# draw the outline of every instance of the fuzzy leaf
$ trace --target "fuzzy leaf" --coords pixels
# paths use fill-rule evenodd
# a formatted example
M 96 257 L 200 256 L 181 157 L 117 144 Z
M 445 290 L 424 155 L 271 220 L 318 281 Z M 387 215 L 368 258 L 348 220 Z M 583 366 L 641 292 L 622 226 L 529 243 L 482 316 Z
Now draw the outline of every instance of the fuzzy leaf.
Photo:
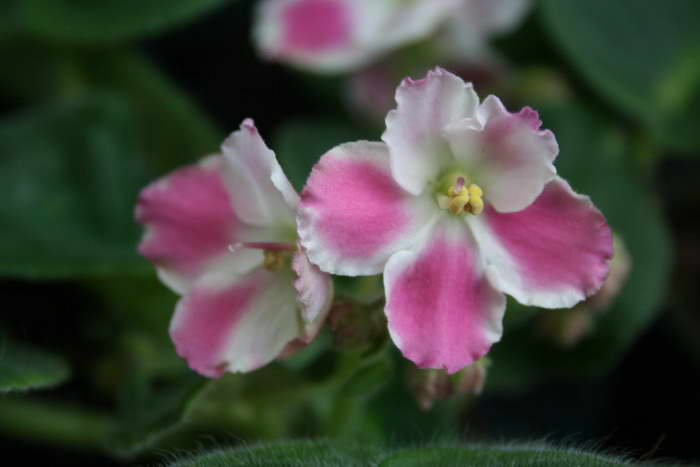
M 217 450 L 184 458 L 172 463 L 171 467 L 183 467 L 196 466 L 200 467 L 257 466 L 273 467 L 306 466 L 314 467 L 351 466 L 407 467 L 412 466 L 502 466 L 506 465 L 529 466 L 548 465 L 586 467 L 602 467 L 624 465 L 645 465 L 624 458 L 611 456 L 589 450 L 570 447 L 558 448 L 541 443 L 480 445 L 438 444 L 394 450 L 380 446 L 368 444 L 359 445 L 338 440 L 292 441 L 286 440 L 277 442 Z

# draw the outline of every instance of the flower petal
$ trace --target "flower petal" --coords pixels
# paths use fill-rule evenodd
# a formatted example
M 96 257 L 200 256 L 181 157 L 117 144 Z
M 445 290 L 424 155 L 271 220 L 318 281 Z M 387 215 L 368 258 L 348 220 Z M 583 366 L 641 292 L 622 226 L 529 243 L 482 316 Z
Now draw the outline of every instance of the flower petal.
M 387 301 L 385 310 L 392 339 L 405 356 L 421 368 L 446 369 L 449 373 L 453 373 L 476 361 L 488 352 L 492 344 L 500 339 L 502 332 L 502 318 L 505 308 L 505 296 L 491 287 L 484 275 L 474 241 L 462 223 L 453 218 L 441 221 L 413 250 L 399 252 L 392 256 L 385 269 L 384 279 Z
M 304 340 L 307 344 L 315 337 L 329 312 L 333 299 L 333 286 L 331 276 L 323 272 L 315 265 L 309 262 L 308 258 L 300 246 L 293 258 L 292 267 L 297 276 L 294 285 L 297 292 L 297 298 L 301 305 L 301 314 L 305 327 L 305 334 Z
M 252 225 L 268 227 L 294 225 L 294 210 L 298 202 L 298 196 L 284 174 L 273 153 L 265 144 L 251 119 L 247 119 L 242 124 L 239 131 L 234 132 L 224 141 L 222 148 L 224 159 L 224 178 L 231 197 L 231 202 L 236 212 L 243 221 Z
M 456 9 L 450 16 L 438 39 L 438 43 L 444 54 L 454 61 L 469 62 L 489 60 L 493 54 L 488 42 L 491 36 L 502 34 L 513 30 L 521 21 L 531 5 L 531 0 L 470 0 L 461 2 L 461 8 Z
M 179 355 L 186 359 L 191 368 L 204 376 L 219 377 L 225 372 L 245 372 L 254 370 L 270 362 L 278 356 L 289 342 L 303 336 L 297 309 L 296 294 L 292 281 L 291 271 L 272 273 L 261 267 L 246 275 L 233 275 L 220 271 L 210 273 L 201 278 L 187 295 L 180 300 L 171 324 L 170 333 Z
M 427 78 L 417 81 L 407 78 L 401 84 L 396 93 L 397 108 L 388 114 L 386 120 L 386 130 L 381 138 L 388 144 L 391 157 L 391 168 L 393 176 L 399 185 L 412 194 L 419 195 L 427 183 L 442 171 L 454 164 L 451 152 L 443 133 L 444 128 L 452 121 L 475 116 L 478 98 L 470 83 L 465 83 L 458 77 L 440 68 L 428 72 Z
M 484 189 L 485 197 L 494 208 L 501 212 L 512 212 L 522 210 L 533 202 L 540 194 L 546 184 L 557 175 L 553 163 L 558 153 L 558 146 L 552 131 L 539 129 L 541 124 L 537 112 L 528 107 L 523 108 L 518 114 L 509 113 L 498 98 L 492 95 L 487 97 L 478 110 L 478 119 L 483 126 L 481 130 L 474 130 L 474 120 L 455 122 L 446 129 L 446 136 L 456 158 L 465 162 L 473 167 L 477 178 L 476 182 Z
M 468 218 L 486 265 L 488 278 L 495 287 L 524 304 L 548 308 L 561 308 L 570 307 L 596 292 L 602 285 L 608 273 L 608 261 L 612 256 L 612 235 L 603 215 L 597 210 L 588 197 L 576 194 L 564 179 L 557 178 L 546 186 L 539 198 L 526 209 L 513 213 L 500 213 L 489 206 L 481 216 L 472 216 Z
M 384 52 L 403 44 L 426 36 L 456 8 L 462 0 L 418 0 L 407 3 L 379 0 L 267 0 L 260 3 L 257 13 L 254 34 L 255 41 L 263 56 L 322 72 L 334 72 L 357 68 L 368 63 Z
M 233 209 L 221 175 L 221 158 L 212 156 L 195 165 L 182 168 L 152 183 L 140 193 L 136 209 L 136 219 L 145 226 L 146 231 L 139 246 L 139 252 L 158 267 L 159 274 L 165 283 L 179 293 L 185 293 L 192 280 L 196 279 L 208 265 L 220 261 L 230 255 L 227 248 L 237 237 L 243 228 Z
M 390 255 L 402 248 L 407 248 L 420 228 L 426 227 L 439 212 L 434 202 L 408 194 L 391 178 L 387 148 L 383 143 L 364 142 L 342 144 L 326 153 L 315 166 L 303 192 L 298 214 L 298 229 L 301 242 L 312 262 L 327 272 L 346 275 L 363 275 L 380 273 Z

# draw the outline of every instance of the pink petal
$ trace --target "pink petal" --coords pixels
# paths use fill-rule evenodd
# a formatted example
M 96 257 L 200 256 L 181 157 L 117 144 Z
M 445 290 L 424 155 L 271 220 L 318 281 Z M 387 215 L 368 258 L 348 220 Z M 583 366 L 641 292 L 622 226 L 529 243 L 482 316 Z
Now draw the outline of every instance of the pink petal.
M 253 371 L 278 357 L 288 343 L 302 336 L 296 304 L 291 272 L 271 273 L 261 267 L 248 274 L 240 276 L 223 273 L 212 273 L 203 277 L 179 303 L 171 324 L 170 333 L 179 355 L 186 359 L 191 368 L 204 376 L 219 377 L 226 371 L 235 372 Z
M 336 72 L 359 68 L 392 49 L 427 36 L 453 11 L 459 6 L 462 0 L 417 0 L 409 2 L 399 2 L 382 0 L 262 0 L 257 12 L 253 38 L 264 57 L 286 62 L 299 67 L 321 72 Z
M 329 312 L 333 299 L 333 286 L 331 276 L 323 272 L 315 265 L 310 262 L 301 247 L 294 255 L 292 267 L 297 276 L 294 285 L 298 295 L 298 300 L 301 305 L 301 315 L 304 322 L 306 335 L 304 341 L 308 343 L 315 337 Z
M 472 216 L 469 220 L 487 266 L 487 275 L 496 288 L 512 296 L 523 304 L 551 308 L 570 307 L 596 292 L 602 285 L 608 273 L 608 261 L 612 256 L 612 235 L 603 215 L 595 207 L 587 197 L 576 194 L 563 179 L 557 178 L 546 186 L 539 198 L 527 208 L 519 212 L 504 214 L 488 206 L 482 216 Z
M 396 91 L 397 108 L 389 113 L 386 119 L 386 130 L 381 138 L 387 143 L 391 156 L 391 168 L 394 179 L 406 190 L 415 195 L 419 195 L 427 183 L 446 169 L 454 168 L 454 161 L 451 155 L 450 148 L 442 132 L 450 122 L 475 115 L 478 98 L 470 83 L 465 83 L 458 77 L 438 67 L 428 73 L 425 79 L 415 81 L 409 78 L 405 79 Z
M 416 198 L 405 192 L 391 177 L 389 169 L 389 156 L 383 143 L 357 142 L 340 145 L 326 153 L 315 167 L 302 193 L 302 199 L 298 213 L 298 223 L 300 240 L 311 261 L 327 272 L 346 275 L 363 275 L 380 273 L 390 255 L 410 244 L 415 233 L 430 222 L 430 215 L 438 212 L 434 201 Z
M 234 212 L 221 176 L 221 160 L 217 157 L 210 157 L 199 164 L 180 169 L 154 182 L 141 192 L 136 209 L 136 219 L 146 227 L 146 232 L 139 246 L 139 252 L 158 267 L 165 282 L 178 292 L 183 293 L 188 287 L 189 282 L 196 278 L 208 265 L 228 255 L 227 247 L 232 243 L 241 230 L 240 222 Z
M 390 259 L 386 267 L 384 278 L 387 301 L 385 309 L 392 339 L 405 356 L 421 368 L 445 369 L 451 374 L 476 361 L 488 352 L 492 344 L 500 339 L 502 331 L 502 318 L 505 308 L 505 297 L 490 286 L 483 273 L 474 242 L 464 225 L 453 220 L 442 222 L 414 249 L 397 253 Z
M 537 112 L 525 106 L 518 114 L 509 113 L 497 97 L 489 96 L 479 108 L 478 117 L 483 129 L 474 129 L 474 120 L 466 120 L 455 122 L 447 128 L 446 134 L 455 157 L 472 167 L 476 176 L 475 181 L 484 191 L 484 197 L 499 212 L 512 212 L 522 210 L 533 202 L 540 194 L 546 184 L 557 175 L 553 162 L 558 153 L 558 145 L 551 131 L 538 129 L 541 124 Z
M 342 47 L 352 39 L 352 23 L 351 13 L 345 2 L 338 0 L 299 0 L 289 3 L 283 8 L 282 14 L 283 30 L 283 42 L 285 47 L 313 52 L 318 52 L 323 50 Z
M 231 134 L 223 143 L 222 150 L 224 158 L 223 173 L 227 188 L 231 196 L 231 202 L 240 218 L 246 223 L 260 227 L 294 226 L 294 210 L 298 203 L 298 196 L 289 182 L 275 158 L 275 154 L 265 144 L 251 119 L 247 119 L 242 124 L 239 130 Z

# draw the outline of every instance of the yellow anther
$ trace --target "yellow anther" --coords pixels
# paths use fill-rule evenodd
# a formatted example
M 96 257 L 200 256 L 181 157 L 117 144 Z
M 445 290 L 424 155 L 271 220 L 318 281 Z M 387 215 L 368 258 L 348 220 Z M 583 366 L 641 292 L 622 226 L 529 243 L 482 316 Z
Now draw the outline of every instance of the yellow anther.
M 477 215 L 483 212 L 484 206 L 483 195 L 483 191 L 477 184 L 467 184 L 465 176 L 460 176 L 450 175 L 451 180 L 448 183 L 442 184 L 442 190 L 436 194 L 437 203 L 441 209 L 447 210 L 454 215 L 459 215 L 465 213 L 469 213 Z M 446 185 L 449 188 L 445 189 Z
M 450 189 L 450 199 L 448 207 L 449 211 L 454 215 L 458 214 L 463 211 L 465 206 L 470 202 L 470 196 L 467 190 L 463 186 L 459 192 L 460 193 L 455 193 L 454 187 Z
M 268 250 L 264 250 L 264 260 L 263 264 L 265 268 L 269 271 L 277 271 L 283 266 L 285 258 L 285 252 L 280 251 Z
M 480 198 L 483 196 L 483 192 L 481 188 L 477 185 L 475 184 L 471 184 L 468 189 L 469 193 L 471 197 L 476 197 Z
M 480 215 L 484 208 L 484 203 L 482 198 L 483 192 L 481 188 L 475 184 L 471 184 L 468 190 L 471 197 L 469 202 L 469 206 L 468 211 L 475 215 Z

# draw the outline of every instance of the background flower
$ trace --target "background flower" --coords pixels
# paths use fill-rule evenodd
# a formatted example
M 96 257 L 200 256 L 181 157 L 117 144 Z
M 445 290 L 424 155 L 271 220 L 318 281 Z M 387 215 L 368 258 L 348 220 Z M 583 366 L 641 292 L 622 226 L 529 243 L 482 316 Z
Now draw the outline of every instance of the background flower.
M 186 359 L 192 369 L 207 377 L 220 377 L 225 371 L 244 372 L 254 370 L 277 358 L 288 345 L 298 340 L 308 344 L 317 333 L 332 302 L 332 285 L 329 277 L 310 264 L 302 250 L 297 248 L 294 219 L 298 196 L 277 163 L 273 152 L 266 147 L 252 121 L 247 119 L 222 145 L 222 155 L 211 156 L 196 166 L 186 167 L 158 180 L 142 191 L 136 210 L 136 217 L 147 229 L 139 248 L 140 252 L 157 266 L 160 278 L 183 298 L 179 301 L 170 326 L 170 333 L 179 355 Z

